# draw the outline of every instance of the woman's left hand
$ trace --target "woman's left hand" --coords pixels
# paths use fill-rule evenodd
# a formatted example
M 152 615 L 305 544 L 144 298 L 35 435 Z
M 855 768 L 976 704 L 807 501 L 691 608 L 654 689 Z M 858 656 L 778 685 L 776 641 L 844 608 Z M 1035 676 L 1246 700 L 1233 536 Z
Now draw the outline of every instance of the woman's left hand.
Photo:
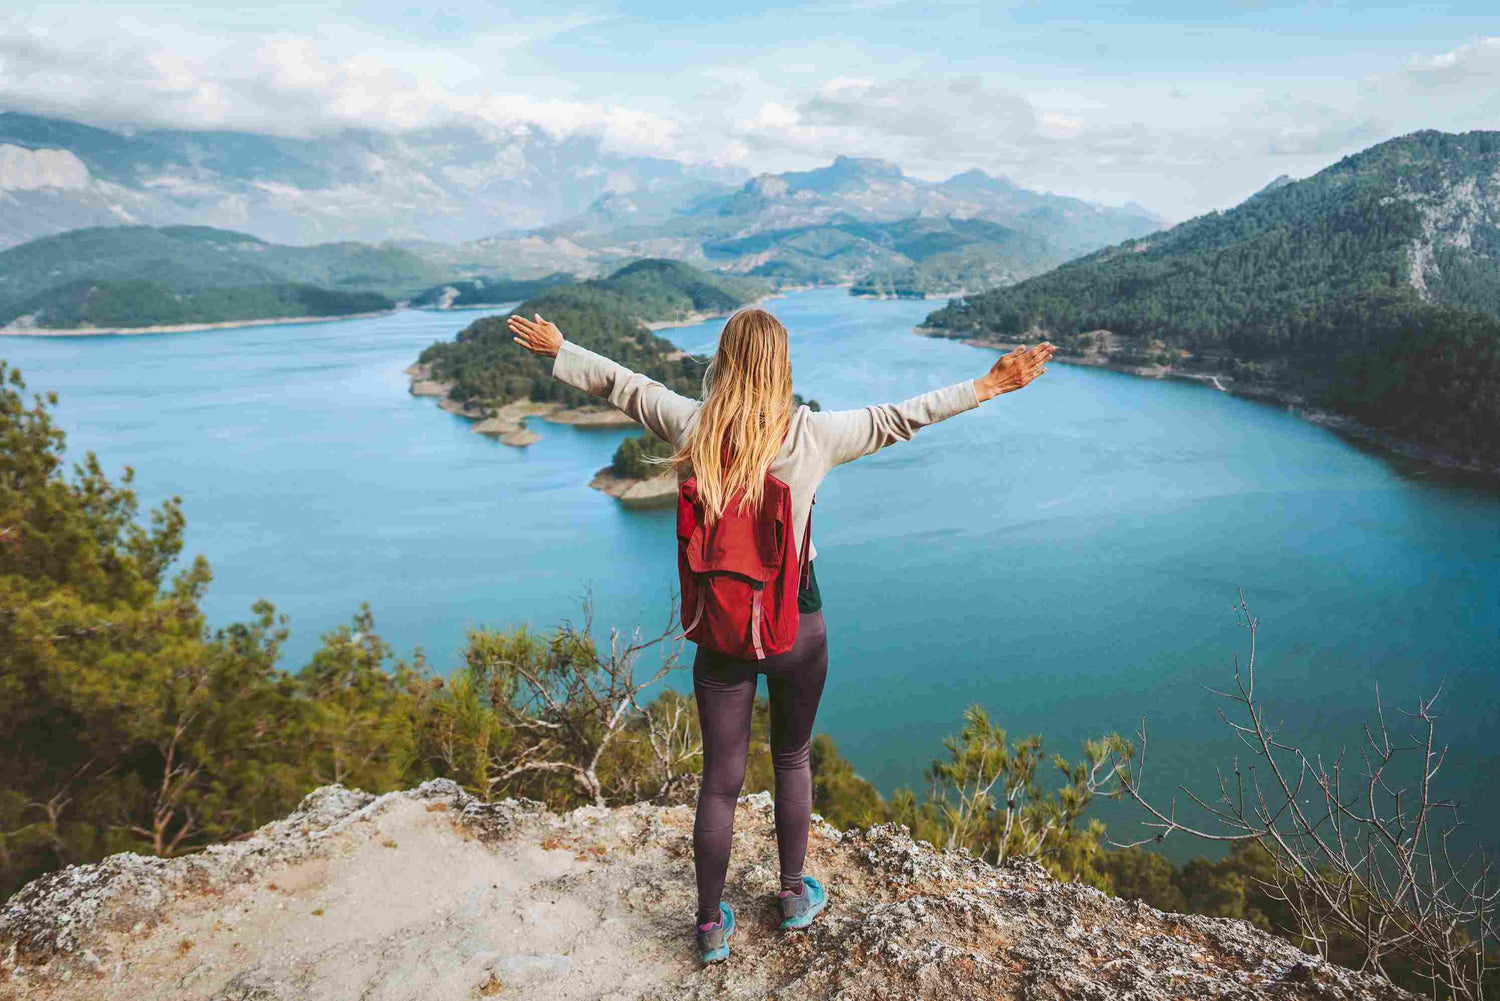
M 984 376 L 974 381 L 976 395 L 981 403 L 996 396 L 1023 388 L 1046 371 L 1046 366 L 1057 349 L 1048 341 L 1030 347 L 1018 347 L 995 362 L 991 370 Z
M 511 315 L 508 320 L 508 326 L 515 342 L 538 356 L 555 358 L 563 342 L 563 338 L 558 328 L 552 323 L 541 318 L 538 313 L 532 321 L 518 315 Z

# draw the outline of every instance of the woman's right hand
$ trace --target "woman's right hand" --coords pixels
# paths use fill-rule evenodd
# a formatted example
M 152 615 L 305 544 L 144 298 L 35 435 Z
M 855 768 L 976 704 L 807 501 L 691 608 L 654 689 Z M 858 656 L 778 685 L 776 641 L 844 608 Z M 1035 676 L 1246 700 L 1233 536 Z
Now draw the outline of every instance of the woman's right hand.
M 1045 341 L 1030 348 L 1019 347 L 998 359 L 987 374 L 973 381 L 977 396 L 981 403 L 993 397 L 1020 389 L 1045 372 L 1047 363 L 1052 357 L 1056 349 L 1050 342 Z
M 559 330 L 555 325 L 535 314 L 535 321 L 514 314 L 508 318 L 508 327 L 516 343 L 537 355 L 543 357 L 555 358 L 563 342 L 563 338 Z

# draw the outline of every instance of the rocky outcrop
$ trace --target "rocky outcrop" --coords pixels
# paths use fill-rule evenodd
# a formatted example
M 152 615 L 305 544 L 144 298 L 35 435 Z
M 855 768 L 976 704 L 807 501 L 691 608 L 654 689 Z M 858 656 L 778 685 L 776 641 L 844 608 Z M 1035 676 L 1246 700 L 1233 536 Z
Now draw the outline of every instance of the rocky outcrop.
M 726 896 L 741 921 L 729 962 L 702 970 L 693 951 L 692 810 L 643 804 L 554 815 L 529 801 L 482 804 L 445 779 L 379 797 L 333 785 L 312 792 L 295 812 L 241 840 L 171 861 L 126 854 L 46 875 L 25 887 L 0 912 L 0 997 L 175 999 L 246 1001 L 486 997 L 568 999 L 840 998 L 848 1001 L 929 998 L 1122 999 L 1407 999 L 1409 995 L 1381 981 L 1322 962 L 1240 921 L 1170 914 L 1054 879 L 1032 861 L 1016 858 L 998 869 L 960 852 L 938 852 L 896 824 L 842 833 L 816 819 L 806 865 L 829 886 L 831 906 L 806 935 L 779 932 L 773 807 L 766 793 L 741 798 Z
M 633 420 L 615 408 L 602 406 L 569 407 L 561 403 L 534 403 L 528 399 L 518 400 L 492 410 L 472 401 L 460 403 L 447 398 L 454 383 L 433 379 L 430 366 L 420 363 L 415 363 L 402 370 L 410 379 L 409 390 L 412 395 L 437 397 L 440 409 L 475 422 L 470 431 L 497 437 L 504 445 L 527 446 L 541 440 L 541 435 L 522 424 L 525 417 L 537 417 L 552 423 L 589 427 L 616 427 L 636 424 Z
M 675 471 L 671 470 L 652 478 L 639 478 L 615 474 L 611 467 L 606 466 L 597 471 L 589 483 L 590 487 L 615 497 L 628 507 L 643 508 L 672 507 L 676 503 L 679 485 Z

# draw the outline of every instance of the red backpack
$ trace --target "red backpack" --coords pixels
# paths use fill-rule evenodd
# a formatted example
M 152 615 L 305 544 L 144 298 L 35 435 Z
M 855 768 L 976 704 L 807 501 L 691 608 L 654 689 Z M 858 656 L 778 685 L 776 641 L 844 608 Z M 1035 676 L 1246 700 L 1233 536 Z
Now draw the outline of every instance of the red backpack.
M 679 488 L 677 523 L 679 583 L 681 589 L 683 636 L 701 646 L 740 659 L 760 659 L 789 650 L 796 640 L 799 618 L 797 596 L 806 576 L 806 553 L 810 531 L 810 512 L 800 551 L 792 538 L 792 507 L 789 487 L 767 472 L 760 512 L 738 511 L 740 494 L 736 494 L 712 526 L 706 525 L 695 476 L 684 481 Z

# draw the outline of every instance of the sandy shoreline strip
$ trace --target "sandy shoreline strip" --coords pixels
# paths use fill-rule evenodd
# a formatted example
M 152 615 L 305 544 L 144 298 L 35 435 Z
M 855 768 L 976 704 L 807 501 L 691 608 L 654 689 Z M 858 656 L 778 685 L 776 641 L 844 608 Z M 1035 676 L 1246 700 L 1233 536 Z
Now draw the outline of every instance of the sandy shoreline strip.
M 194 324 L 158 325 L 143 327 L 90 327 L 68 328 L 0 327 L 0 335 L 14 336 L 57 337 L 110 335 L 134 335 L 190 332 L 272 325 L 295 325 L 344 321 L 391 315 L 397 310 L 380 310 L 369 312 L 328 316 L 310 316 L 255 319 Z

